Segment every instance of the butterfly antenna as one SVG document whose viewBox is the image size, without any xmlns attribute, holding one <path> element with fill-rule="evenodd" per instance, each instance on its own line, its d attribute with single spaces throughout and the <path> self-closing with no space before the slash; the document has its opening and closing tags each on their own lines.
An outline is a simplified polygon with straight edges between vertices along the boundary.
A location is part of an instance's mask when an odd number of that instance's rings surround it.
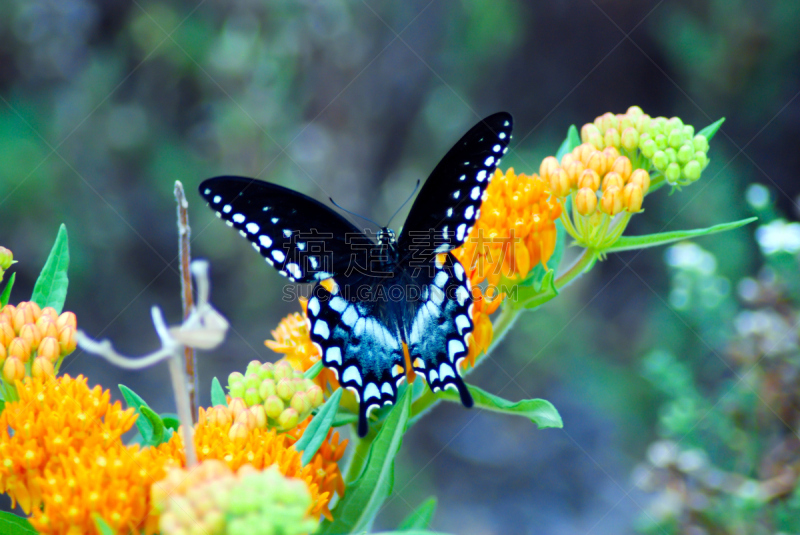
<svg viewBox="0 0 800 535">
<path fill-rule="evenodd" d="M 382 228 L 378 223 L 371 219 L 364 216 L 351 211 L 341 206 L 334 201 L 332 197 L 329 197 L 330 202 L 335 206 L 341 210 L 351 215 L 365 220 L 370 222 L 376 226 Z"/>
<path fill-rule="evenodd" d="M 386 227 L 388 227 L 392 220 L 400 211 L 411 199 L 414 195 L 418 189 L 420 185 L 420 180 L 418 179 L 415 186 L 413 190 L 406 200 L 400 206 L 393 215 L 392 215 L 387 223 Z"/>
</svg>

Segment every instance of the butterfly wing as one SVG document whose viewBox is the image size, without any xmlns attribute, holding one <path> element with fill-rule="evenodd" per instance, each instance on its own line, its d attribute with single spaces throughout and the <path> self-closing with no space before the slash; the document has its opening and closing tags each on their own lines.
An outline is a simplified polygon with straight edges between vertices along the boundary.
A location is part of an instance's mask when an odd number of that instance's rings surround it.
<svg viewBox="0 0 800 535">
<path fill-rule="evenodd" d="M 405 334 L 412 366 L 416 372 L 424 376 L 432 391 L 453 387 L 459 392 L 463 406 L 472 407 L 473 400 L 459 372 L 459 362 L 467 356 L 469 335 L 473 330 L 473 304 L 470 282 L 461 264 L 448 252 L 441 263 L 437 258 L 433 263 L 433 275 L 422 288 L 420 298 L 408 308 L 403 322 L 407 327 Z"/>
<path fill-rule="evenodd" d="M 220 176 L 203 181 L 199 187 L 200 194 L 227 224 L 237 229 L 268 262 L 292 281 L 306 283 L 343 275 L 350 264 L 357 243 L 367 247 L 372 245 L 372 241 L 347 220 L 321 203 L 300 193 L 281 186 L 250 178 L 231 176 Z"/>
<path fill-rule="evenodd" d="M 405 379 L 404 357 L 397 319 L 386 302 L 372 298 L 349 300 L 344 296 L 351 292 L 341 292 L 339 286 L 335 287 L 332 293 L 319 284 L 308 302 L 307 311 L 311 340 L 320 351 L 324 365 L 334 370 L 341 385 L 355 393 L 359 402 L 358 434 L 364 437 L 368 430 L 367 418 L 370 408 L 396 403 L 398 385 Z M 367 290 L 372 292 L 382 284 L 366 278 L 343 288 Z"/>
<path fill-rule="evenodd" d="M 499 112 L 486 118 L 469 130 L 450 150 L 434 169 L 419 193 L 410 211 L 398 240 L 399 249 L 409 252 L 417 258 L 428 258 L 436 253 L 448 252 L 464 243 L 479 215 L 484 192 L 510 141 L 512 128 L 512 117 L 509 113 Z"/>
</svg>

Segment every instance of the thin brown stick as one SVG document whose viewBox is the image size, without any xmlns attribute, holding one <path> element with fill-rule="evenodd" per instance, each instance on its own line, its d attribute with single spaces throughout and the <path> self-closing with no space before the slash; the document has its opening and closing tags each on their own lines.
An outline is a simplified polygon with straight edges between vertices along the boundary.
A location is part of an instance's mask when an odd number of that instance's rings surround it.
<svg viewBox="0 0 800 535">
<path fill-rule="evenodd" d="M 183 315 L 184 320 L 188 317 L 194 304 L 193 299 L 193 291 L 191 275 L 189 267 L 191 262 L 190 239 L 191 231 L 188 220 L 188 204 L 181 181 L 176 181 L 174 191 L 177 207 L 179 241 L 180 261 L 180 269 L 182 293 Z M 194 349 L 185 345 L 184 357 L 192 419 L 196 424 L 197 410 L 196 394 L 197 390 L 197 378 L 195 372 Z"/>
</svg>

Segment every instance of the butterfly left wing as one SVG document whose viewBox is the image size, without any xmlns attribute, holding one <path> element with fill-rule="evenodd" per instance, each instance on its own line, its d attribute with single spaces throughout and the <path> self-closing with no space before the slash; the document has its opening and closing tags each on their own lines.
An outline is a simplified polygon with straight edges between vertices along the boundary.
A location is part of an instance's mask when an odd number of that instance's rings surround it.
<svg viewBox="0 0 800 535">
<path fill-rule="evenodd" d="M 473 304 L 470 281 L 461 265 L 451 253 L 447 253 L 442 261 L 438 258 L 434 259 L 432 275 L 421 289 L 420 299 L 409 304 L 403 323 L 407 326 L 405 334 L 412 366 L 416 372 L 424 376 L 432 391 L 453 387 L 459 392 L 463 406 L 472 407 L 473 400 L 459 372 L 459 363 L 467 356 L 469 335 L 473 330 Z"/>
<path fill-rule="evenodd" d="M 232 176 L 222 176 L 204 180 L 199 187 L 200 193 L 217 215 L 239 231 L 265 259 L 268 263 L 293 282 L 307 283 L 334 277 L 343 281 L 356 251 L 373 246 L 373 242 L 351 223 L 325 205 L 303 194 L 278 185 L 251 178 Z"/>
<path fill-rule="evenodd" d="M 469 130 L 450 150 L 435 168 L 426 181 L 412 207 L 398 239 L 399 249 L 417 258 L 429 259 L 433 254 L 447 252 L 463 244 L 479 216 L 483 195 L 501 158 L 505 153 L 511 137 L 512 117 L 509 113 L 499 112 L 486 118 Z"/>
<path fill-rule="evenodd" d="M 367 277 L 344 287 L 335 286 L 332 293 L 321 285 L 317 285 L 307 305 L 307 315 L 311 340 L 319 349 L 324 365 L 334 370 L 340 384 L 356 394 L 359 404 L 358 434 L 363 437 L 368 433 L 367 418 L 370 408 L 396 403 L 398 386 L 405 378 L 404 356 L 396 318 L 391 314 L 385 301 L 370 299 L 349 300 L 345 296 L 350 290 L 374 288 L 382 283 Z"/>
</svg>

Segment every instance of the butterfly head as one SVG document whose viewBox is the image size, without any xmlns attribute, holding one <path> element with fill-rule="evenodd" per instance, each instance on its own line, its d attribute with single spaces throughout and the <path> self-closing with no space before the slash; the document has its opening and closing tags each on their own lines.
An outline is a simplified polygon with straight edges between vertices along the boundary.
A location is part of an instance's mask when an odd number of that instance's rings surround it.
<svg viewBox="0 0 800 535">
<path fill-rule="evenodd" d="M 377 237 L 379 245 L 393 245 L 396 241 L 395 233 L 391 228 L 385 227 L 378 232 Z"/>
</svg>

